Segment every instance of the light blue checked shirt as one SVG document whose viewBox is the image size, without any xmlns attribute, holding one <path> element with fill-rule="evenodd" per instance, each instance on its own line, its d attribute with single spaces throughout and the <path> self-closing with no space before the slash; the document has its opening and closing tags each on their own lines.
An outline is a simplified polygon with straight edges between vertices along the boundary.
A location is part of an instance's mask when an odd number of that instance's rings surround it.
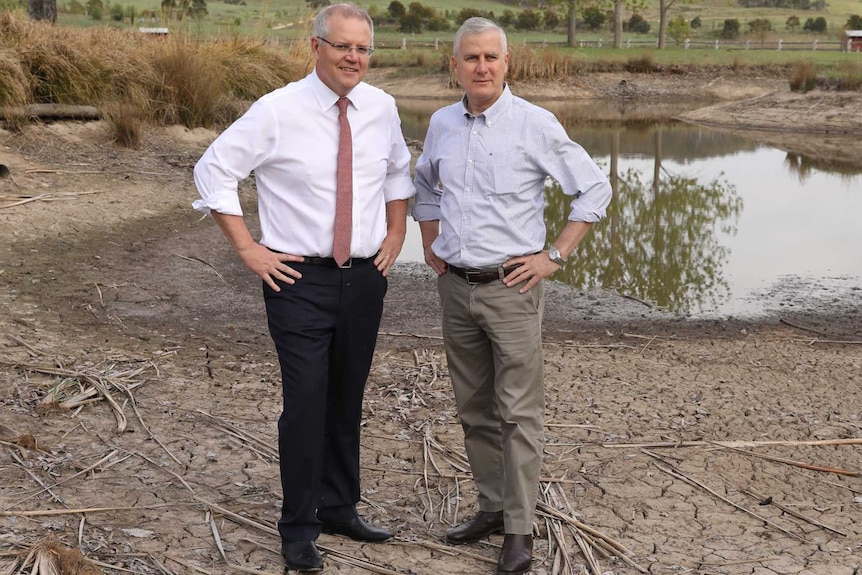
<svg viewBox="0 0 862 575">
<path fill-rule="evenodd" d="M 544 190 L 547 177 L 555 178 L 565 194 L 573 196 L 569 221 L 597 222 L 605 216 L 612 192 L 608 179 L 583 148 L 571 140 L 552 113 L 513 95 L 507 85 L 499 99 L 481 115 L 475 117 L 468 112 L 464 101 L 442 108 L 432 115 L 422 154 L 415 165 L 416 200 L 412 212 L 415 221 L 441 220 L 441 231 L 431 247 L 434 253 L 449 264 L 466 268 L 486 268 L 498 266 L 510 258 L 540 252 L 548 241 L 544 219 Z"/>
</svg>

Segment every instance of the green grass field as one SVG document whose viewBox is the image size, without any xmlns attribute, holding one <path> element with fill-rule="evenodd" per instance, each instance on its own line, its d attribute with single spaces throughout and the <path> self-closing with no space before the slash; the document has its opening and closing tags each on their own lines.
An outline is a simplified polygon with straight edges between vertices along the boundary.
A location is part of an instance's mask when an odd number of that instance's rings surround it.
<svg viewBox="0 0 862 575">
<path fill-rule="evenodd" d="M 862 2 L 858 0 L 831 0 L 824 12 L 739 7 L 735 0 L 705 0 L 686 4 L 678 2 L 669 9 L 671 18 L 682 16 L 688 21 L 699 15 L 703 25 L 693 36 L 693 40 L 711 38 L 715 31 L 721 29 L 725 19 L 739 19 L 742 33 L 748 30 L 747 22 L 763 18 L 770 20 L 774 32 L 767 34 L 764 40 L 775 43 L 780 37 L 785 42 L 809 42 L 816 37 L 822 42 L 837 42 L 850 15 L 862 13 Z M 218 0 L 208 0 L 208 15 L 199 22 L 154 22 L 137 20 L 133 26 L 168 26 L 177 31 L 210 36 L 227 35 L 284 40 L 307 34 L 313 13 L 303 0 L 246 0 L 246 5 L 228 4 Z M 85 15 L 75 15 L 68 12 L 69 0 L 58 0 L 60 11 L 58 21 L 61 25 L 78 26 L 108 25 L 113 26 L 132 26 L 128 21 L 124 24 L 110 20 L 110 6 L 117 4 L 127 7 L 133 6 L 138 14 L 144 11 L 160 12 L 160 2 L 156 0 L 106 0 L 103 21 L 97 22 Z M 792 35 L 784 26 L 790 16 L 796 16 L 803 24 L 807 18 L 825 17 L 827 24 L 827 33 L 816 36 L 801 32 Z M 509 30 L 511 42 L 537 41 L 565 42 L 565 29 L 562 25 L 556 29 L 527 32 Z M 635 42 L 655 40 L 658 30 L 658 0 L 650 0 L 640 13 L 651 25 L 650 33 L 642 35 L 625 33 L 624 38 Z M 518 13 L 522 8 L 489 0 L 476 0 L 468 5 L 472 8 L 493 12 L 498 18 L 506 9 Z M 457 14 L 465 4 L 460 0 L 425 0 L 422 4 L 435 8 L 441 13 Z M 596 31 L 578 30 L 578 39 L 585 41 L 602 40 L 605 44 L 612 41 L 612 31 L 607 28 Z M 377 41 L 394 42 L 404 36 L 393 26 L 378 26 L 376 32 Z M 408 36 L 408 39 L 450 39 L 456 26 L 453 20 L 450 31 L 430 32 Z M 375 2 L 358 2 L 374 13 L 385 13 L 390 0 Z M 624 11 L 623 18 L 629 19 L 631 11 Z M 742 35 L 742 41 L 752 36 Z"/>
</svg>

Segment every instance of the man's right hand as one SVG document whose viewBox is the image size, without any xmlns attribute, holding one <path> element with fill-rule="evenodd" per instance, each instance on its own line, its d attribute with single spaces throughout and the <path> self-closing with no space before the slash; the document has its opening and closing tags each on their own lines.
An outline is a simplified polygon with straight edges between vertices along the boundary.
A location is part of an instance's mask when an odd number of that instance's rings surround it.
<svg viewBox="0 0 862 575">
<path fill-rule="evenodd" d="M 439 275 L 445 274 L 448 270 L 448 265 L 445 261 L 441 259 L 432 251 L 431 246 L 424 248 L 425 262 Z"/>
<path fill-rule="evenodd" d="M 261 278 L 276 292 L 280 291 L 275 279 L 291 284 L 302 277 L 300 273 L 287 265 L 288 261 L 301 262 L 305 259 L 300 256 L 273 252 L 253 239 L 241 216 L 237 215 L 223 214 L 212 210 L 211 214 L 245 265 L 253 272 Z"/>
<path fill-rule="evenodd" d="M 286 262 L 304 262 L 304 257 L 290 254 L 278 253 L 272 251 L 260 244 L 255 242 L 236 250 L 239 256 L 247 267 L 266 282 L 276 293 L 281 290 L 275 279 L 291 285 L 298 279 L 302 277 L 301 273 L 289 266 Z"/>
</svg>

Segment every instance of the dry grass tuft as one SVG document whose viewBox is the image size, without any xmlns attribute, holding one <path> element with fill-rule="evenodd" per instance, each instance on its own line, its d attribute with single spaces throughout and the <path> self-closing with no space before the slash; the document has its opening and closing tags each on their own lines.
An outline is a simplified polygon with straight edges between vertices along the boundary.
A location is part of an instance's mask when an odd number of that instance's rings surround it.
<svg viewBox="0 0 862 575">
<path fill-rule="evenodd" d="M 169 40 L 147 38 L 135 32 L 104 28 L 64 28 L 31 22 L 9 12 L 0 15 L 0 107 L 45 103 L 91 105 L 98 108 L 112 121 L 118 140 L 134 146 L 141 124 L 152 123 L 161 124 L 180 123 L 189 127 L 210 126 L 229 123 L 255 99 L 304 75 L 310 67 L 311 54 L 302 41 L 283 49 L 269 46 L 259 41 L 236 38 L 210 41 L 179 35 Z"/>
<path fill-rule="evenodd" d="M 795 65 L 793 69 L 789 84 L 791 89 L 796 92 L 807 92 L 813 90 L 816 84 L 816 66 L 810 62 L 800 62 Z"/>
<path fill-rule="evenodd" d="M 547 48 L 534 49 L 526 45 L 512 45 L 510 49 L 510 55 L 509 77 L 512 81 L 549 80 L 568 78 L 580 68 L 580 64 L 569 56 L 561 52 Z"/>
<path fill-rule="evenodd" d="M 102 571 L 91 562 L 86 559 L 78 549 L 67 548 L 52 537 L 50 537 L 36 542 L 30 549 L 20 568 L 16 573 L 22 572 L 23 569 L 29 569 L 30 575 L 101 575 Z"/>
<path fill-rule="evenodd" d="M 656 65 L 651 54 L 642 54 L 644 55 L 628 59 L 624 66 L 625 70 L 632 73 L 639 73 L 648 74 L 654 72 L 656 69 Z"/>
<path fill-rule="evenodd" d="M 110 124 L 114 142 L 119 145 L 128 148 L 137 148 L 140 144 L 143 125 L 140 115 L 139 109 L 132 105 L 125 103 L 109 103 L 103 109 L 103 114 Z"/>
</svg>

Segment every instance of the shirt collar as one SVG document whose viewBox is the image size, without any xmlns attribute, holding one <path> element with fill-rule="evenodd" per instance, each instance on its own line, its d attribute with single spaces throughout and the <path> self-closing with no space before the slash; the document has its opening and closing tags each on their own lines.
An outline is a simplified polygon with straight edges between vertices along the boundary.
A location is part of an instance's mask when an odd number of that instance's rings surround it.
<svg viewBox="0 0 862 575">
<path fill-rule="evenodd" d="M 513 95 L 507 83 L 504 83 L 504 89 L 500 96 L 491 106 L 481 113 L 475 116 L 477 118 L 483 118 L 487 126 L 491 126 L 497 122 L 509 107 L 513 99 Z M 461 103 L 465 117 L 470 118 L 474 117 L 468 110 L 467 105 L 467 96 L 466 93 L 462 96 Z"/>
<path fill-rule="evenodd" d="M 335 106 L 340 96 L 333 91 L 321 81 L 314 69 L 309 75 L 309 79 L 312 91 L 320 107 L 323 111 Z M 360 82 L 347 96 L 354 108 L 361 109 L 362 94 L 364 82 Z"/>
</svg>

